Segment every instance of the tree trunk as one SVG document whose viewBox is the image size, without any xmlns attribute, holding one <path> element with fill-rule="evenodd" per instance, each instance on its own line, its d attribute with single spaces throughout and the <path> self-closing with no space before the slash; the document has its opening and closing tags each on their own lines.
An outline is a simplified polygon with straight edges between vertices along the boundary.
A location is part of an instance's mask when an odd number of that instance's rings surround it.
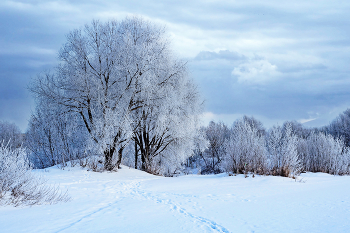
<svg viewBox="0 0 350 233">
<path fill-rule="evenodd" d="M 104 165 L 104 169 L 108 171 L 110 171 L 114 169 L 115 165 L 112 164 L 113 155 L 115 150 L 115 147 L 109 149 L 106 149 L 104 152 L 105 160 Z"/>
<path fill-rule="evenodd" d="M 118 151 L 118 157 L 117 164 L 116 164 L 119 170 L 120 166 L 122 159 L 122 155 L 124 147 L 121 147 Z"/>
<path fill-rule="evenodd" d="M 138 156 L 137 143 L 135 139 L 135 141 L 135 169 L 137 169 Z"/>
<path fill-rule="evenodd" d="M 141 159 L 142 163 L 141 168 L 142 171 L 146 171 L 146 161 L 144 153 L 141 153 Z"/>
</svg>

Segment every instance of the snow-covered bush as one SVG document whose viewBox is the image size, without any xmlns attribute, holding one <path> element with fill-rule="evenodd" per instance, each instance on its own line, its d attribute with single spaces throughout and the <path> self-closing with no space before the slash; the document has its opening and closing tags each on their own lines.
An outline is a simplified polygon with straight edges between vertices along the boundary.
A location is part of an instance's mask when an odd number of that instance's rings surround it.
<svg viewBox="0 0 350 233">
<path fill-rule="evenodd" d="M 2 143 L 0 146 L 0 205 L 13 205 L 17 206 L 22 205 L 47 204 L 52 204 L 61 201 L 65 201 L 69 200 L 68 196 L 64 193 L 62 194 L 58 188 L 53 186 L 48 186 L 43 178 L 34 175 L 31 171 L 31 167 L 26 155 L 25 149 L 21 147 L 20 148 L 12 149 Z"/>
</svg>

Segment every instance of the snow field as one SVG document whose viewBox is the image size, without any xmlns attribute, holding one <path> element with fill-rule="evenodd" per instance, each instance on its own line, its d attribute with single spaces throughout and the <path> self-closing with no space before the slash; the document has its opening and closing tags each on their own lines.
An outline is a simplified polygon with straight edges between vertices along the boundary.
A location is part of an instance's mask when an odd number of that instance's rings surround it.
<svg viewBox="0 0 350 233">
<path fill-rule="evenodd" d="M 299 178 L 299 182 L 289 178 L 266 176 L 260 176 L 244 178 L 244 175 L 229 176 L 225 174 L 200 176 L 193 175 L 169 178 L 151 175 L 140 171 L 123 166 L 117 173 L 95 173 L 76 167 L 63 170 L 53 167 L 45 170 L 37 170 L 33 171 L 46 177 L 50 183 L 59 183 L 62 189 L 67 188 L 72 200 L 66 203 L 28 207 L 0 207 L 0 232 L 155 232 L 349 232 L 350 226 L 350 176 L 333 176 L 321 173 L 310 173 L 302 174 Z"/>
</svg>

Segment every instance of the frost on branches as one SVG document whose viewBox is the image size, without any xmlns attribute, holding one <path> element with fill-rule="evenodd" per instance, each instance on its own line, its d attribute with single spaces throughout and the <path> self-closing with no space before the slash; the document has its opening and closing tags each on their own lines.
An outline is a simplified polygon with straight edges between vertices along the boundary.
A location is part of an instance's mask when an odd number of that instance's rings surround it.
<svg viewBox="0 0 350 233">
<path fill-rule="evenodd" d="M 232 128 L 232 136 L 226 143 L 226 169 L 235 173 L 246 173 L 273 175 L 287 176 L 294 176 L 299 174 L 301 170 L 301 166 L 297 150 L 297 146 L 298 138 L 292 132 L 291 124 L 286 124 L 284 128 L 278 126 L 274 126 L 266 133 L 262 126 L 262 124 L 253 118 L 244 117 L 243 119 L 235 122 Z"/>
<path fill-rule="evenodd" d="M 226 164 L 225 164 L 227 171 L 231 171 L 237 173 L 241 173 L 248 174 L 246 173 L 264 174 L 265 170 L 266 157 L 265 144 L 265 139 L 263 134 L 260 134 L 258 128 L 251 124 L 250 125 L 248 120 L 243 119 L 235 122 L 232 128 L 232 135 L 226 143 Z"/>
<path fill-rule="evenodd" d="M 269 158 L 268 162 L 268 166 L 271 174 L 273 175 L 290 176 L 294 176 L 299 174 L 301 170 L 301 164 L 299 158 L 297 149 L 298 141 L 298 137 L 292 133 L 292 124 L 285 124 L 285 127 L 283 128 L 279 126 L 274 126 L 269 130 L 266 141 Z"/>
<path fill-rule="evenodd" d="M 305 170 L 313 172 L 324 172 L 337 175 L 349 174 L 350 168 L 350 156 L 349 149 L 345 147 L 345 142 L 338 138 L 335 138 L 331 135 L 327 135 L 321 132 L 317 133 L 312 133 L 307 140 L 307 151 L 304 160 L 306 161 L 305 165 Z"/>
<path fill-rule="evenodd" d="M 81 29 L 70 32 L 67 37 L 67 41 L 60 50 L 59 55 L 60 63 L 55 73 L 41 75 L 32 86 L 31 90 L 40 98 L 51 103 L 56 103 L 61 117 L 66 114 L 77 123 L 77 129 L 82 126 L 82 134 L 88 134 L 86 150 L 93 155 L 103 155 L 103 161 L 104 169 L 110 171 L 118 168 L 123 159 L 123 153 L 126 148 L 134 147 L 132 158 L 135 167 L 153 173 L 165 173 L 163 166 L 168 168 L 166 172 L 174 172 L 174 164 L 178 164 L 185 160 L 191 153 L 194 146 L 193 138 L 199 133 L 198 126 L 198 116 L 201 112 L 201 103 L 195 86 L 188 77 L 186 63 L 175 58 L 170 48 L 170 44 L 164 28 L 153 24 L 140 18 L 135 17 L 119 21 L 111 21 L 104 23 L 95 21 Z"/>
</svg>

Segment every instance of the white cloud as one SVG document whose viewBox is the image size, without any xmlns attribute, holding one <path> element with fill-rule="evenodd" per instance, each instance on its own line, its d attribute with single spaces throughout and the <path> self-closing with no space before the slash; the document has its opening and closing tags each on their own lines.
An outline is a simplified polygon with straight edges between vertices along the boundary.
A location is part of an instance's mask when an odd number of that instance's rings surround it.
<svg viewBox="0 0 350 233">
<path fill-rule="evenodd" d="M 301 119 L 298 121 L 302 124 L 313 121 L 319 118 L 312 118 L 310 119 Z"/>
<path fill-rule="evenodd" d="M 248 62 L 240 65 L 239 66 L 234 68 L 232 72 L 232 75 L 237 76 L 238 80 L 239 83 L 256 84 L 262 84 L 268 81 L 270 81 L 276 79 L 280 74 L 277 70 L 277 66 L 270 63 L 269 61 L 265 60 L 252 60 Z"/>
</svg>

